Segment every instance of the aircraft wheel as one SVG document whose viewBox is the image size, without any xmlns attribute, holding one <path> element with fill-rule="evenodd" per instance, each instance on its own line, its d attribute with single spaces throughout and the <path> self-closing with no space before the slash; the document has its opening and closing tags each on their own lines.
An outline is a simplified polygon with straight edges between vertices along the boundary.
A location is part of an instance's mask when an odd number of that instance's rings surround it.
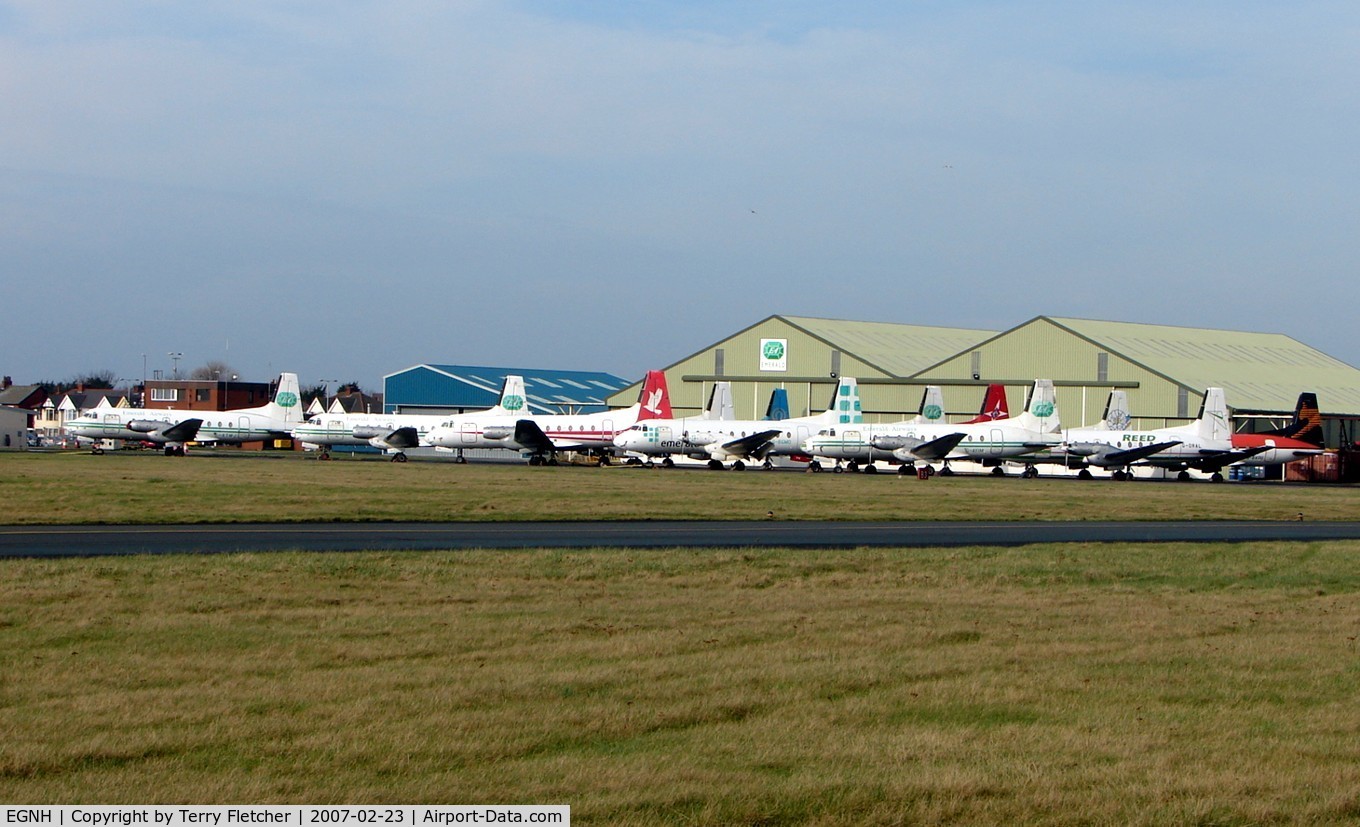
<svg viewBox="0 0 1360 827">
<path fill-rule="evenodd" d="M 736 471 L 740 471 L 745 470 L 746 466 L 742 460 L 737 460 L 732 463 L 731 470 Z"/>
<path fill-rule="evenodd" d="M 710 459 L 708 462 L 708 468 L 712 470 L 722 470 L 724 466 L 719 460 L 715 459 Z"/>
<path fill-rule="evenodd" d="M 772 460 L 766 457 L 762 464 L 762 468 L 765 470 L 773 470 L 775 466 Z"/>
<path fill-rule="evenodd" d="M 467 458 L 461 454 L 455 459 L 455 463 L 460 464 L 467 464 L 468 462 Z"/>
<path fill-rule="evenodd" d="M 850 472 L 855 472 L 859 470 L 858 462 L 853 460 L 846 464 L 846 470 Z"/>
<path fill-rule="evenodd" d="M 1084 480 L 1088 480 L 1093 479 L 1093 475 L 1091 473 L 1088 469 L 1083 468 L 1079 472 L 1077 476 L 1080 479 Z"/>
<path fill-rule="evenodd" d="M 322 451 L 318 456 L 318 461 L 329 461 L 332 459 L 331 455 L 329 451 Z"/>
<path fill-rule="evenodd" d="M 533 466 L 537 466 L 542 464 L 542 458 L 537 455 L 531 455 L 527 461 L 528 465 Z"/>
<path fill-rule="evenodd" d="M 92 447 L 91 453 L 94 455 L 103 455 L 105 452 L 103 448 L 99 446 Z"/>
<path fill-rule="evenodd" d="M 833 469 L 833 473 L 839 474 L 843 473 L 845 469 L 840 465 L 836 465 Z"/>
<path fill-rule="evenodd" d="M 610 466 L 610 456 L 602 454 L 600 457 L 599 464 L 601 466 Z"/>
<path fill-rule="evenodd" d="M 392 458 L 392 462 L 399 463 L 404 463 L 408 460 L 407 456 L 402 452 L 397 452 Z"/>
<path fill-rule="evenodd" d="M 1177 476 L 1177 480 L 1183 482 L 1191 480 L 1191 475 L 1185 470 L 1181 470 Z"/>
<path fill-rule="evenodd" d="M 872 464 L 868 464 L 863 467 L 862 472 L 866 474 L 875 474 L 879 471 L 876 466 Z"/>
<path fill-rule="evenodd" d="M 949 465 L 944 465 L 938 473 L 942 476 L 953 476 L 955 473 Z"/>
<path fill-rule="evenodd" d="M 999 466 L 992 467 L 991 474 L 994 476 L 1006 476 L 1005 471 L 1003 467 Z"/>
<path fill-rule="evenodd" d="M 661 462 L 662 468 L 673 468 L 675 464 L 674 460 L 670 457 L 665 457 Z"/>
<path fill-rule="evenodd" d="M 904 464 L 899 466 L 897 472 L 901 476 L 905 476 L 911 474 L 914 469 L 908 465 Z"/>
<path fill-rule="evenodd" d="M 1219 483 L 1223 482 L 1223 478 L 1221 474 L 1216 472 L 1210 478 L 1211 483 Z"/>
<path fill-rule="evenodd" d="M 175 449 L 169 445 L 164 448 L 164 455 L 168 457 L 175 455 Z"/>
<path fill-rule="evenodd" d="M 552 456 L 547 459 L 544 464 L 554 467 L 560 465 L 556 456 Z"/>
<path fill-rule="evenodd" d="M 1111 475 L 1112 479 L 1116 481 L 1123 481 L 1125 478 L 1125 472 L 1121 470 L 1116 470 Z"/>
<path fill-rule="evenodd" d="M 1027 479 L 1033 479 L 1038 477 L 1037 469 L 1028 466 L 1021 474 L 1022 478 Z"/>
</svg>

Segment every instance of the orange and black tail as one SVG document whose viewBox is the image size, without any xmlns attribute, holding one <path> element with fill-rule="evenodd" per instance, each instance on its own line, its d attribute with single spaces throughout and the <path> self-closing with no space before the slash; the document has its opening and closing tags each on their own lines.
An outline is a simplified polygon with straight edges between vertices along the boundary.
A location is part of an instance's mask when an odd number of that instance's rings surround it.
<svg viewBox="0 0 1360 827">
<path fill-rule="evenodd" d="M 1299 395 L 1293 421 L 1283 428 L 1262 432 L 1268 434 L 1288 437 L 1321 446 L 1324 439 L 1322 420 L 1315 392 L 1304 392 Z"/>
</svg>

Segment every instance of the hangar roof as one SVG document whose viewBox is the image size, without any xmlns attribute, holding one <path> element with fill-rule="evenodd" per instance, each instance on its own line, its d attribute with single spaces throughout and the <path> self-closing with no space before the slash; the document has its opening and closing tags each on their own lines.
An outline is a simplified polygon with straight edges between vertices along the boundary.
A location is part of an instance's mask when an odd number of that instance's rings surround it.
<svg viewBox="0 0 1360 827">
<path fill-rule="evenodd" d="M 804 330 L 862 361 L 875 365 L 891 376 L 908 377 L 996 335 L 994 330 L 966 329 L 891 323 L 855 321 L 780 315 L 787 323 Z"/>
<path fill-rule="evenodd" d="M 597 411 L 605 409 L 605 399 L 631 383 L 608 373 L 524 368 L 421 364 L 384 376 L 385 410 L 409 410 L 413 408 L 489 408 L 497 403 L 506 375 L 517 374 L 524 377 L 529 410 L 538 413 L 559 413 L 566 409 L 573 411 Z"/>
<path fill-rule="evenodd" d="M 1301 391 L 1315 391 L 1324 413 L 1360 413 L 1360 370 L 1285 335 L 1055 317 L 1038 317 L 1198 392 L 1209 386 L 1224 387 L 1229 405 L 1235 410 L 1280 410 L 1281 400 L 1295 400 Z"/>
</svg>

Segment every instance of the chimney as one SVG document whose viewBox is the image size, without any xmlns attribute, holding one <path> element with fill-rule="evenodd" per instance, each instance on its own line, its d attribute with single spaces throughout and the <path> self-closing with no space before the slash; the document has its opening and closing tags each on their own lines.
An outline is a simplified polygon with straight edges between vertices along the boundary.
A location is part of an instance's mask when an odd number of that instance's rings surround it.
<svg viewBox="0 0 1360 827">
<path fill-rule="evenodd" d="M 12 385 L 12 378 L 9 376 L 4 376 L 2 382 L 0 385 L 0 390 L 10 388 Z"/>
</svg>

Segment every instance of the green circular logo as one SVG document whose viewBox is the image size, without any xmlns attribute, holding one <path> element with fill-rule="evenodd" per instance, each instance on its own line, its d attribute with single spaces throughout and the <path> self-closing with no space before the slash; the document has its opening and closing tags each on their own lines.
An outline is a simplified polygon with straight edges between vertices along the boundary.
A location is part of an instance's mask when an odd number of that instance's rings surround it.
<svg viewBox="0 0 1360 827">
<path fill-rule="evenodd" d="M 523 397 L 518 395 L 507 395 L 503 402 L 503 407 L 508 410 L 515 411 L 522 409 L 524 407 L 525 401 Z"/>
<path fill-rule="evenodd" d="M 785 351 L 785 347 L 782 341 L 769 341 L 764 344 L 763 348 L 764 358 L 768 360 L 777 360 L 783 358 Z"/>
<path fill-rule="evenodd" d="M 276 401 L 279 405 L 286 408 L 295 407 L 298 403 L 298 396 L 294 393 L 287 391 L 278 393 Z"/>
<path fill-rule="evenodd" d="M 937 405 L 925 405 L 922 411 L 923 416 L 928 420 L 937 420 L 941 418 L 943 414 L 942 408 Z"/>
</svg>

